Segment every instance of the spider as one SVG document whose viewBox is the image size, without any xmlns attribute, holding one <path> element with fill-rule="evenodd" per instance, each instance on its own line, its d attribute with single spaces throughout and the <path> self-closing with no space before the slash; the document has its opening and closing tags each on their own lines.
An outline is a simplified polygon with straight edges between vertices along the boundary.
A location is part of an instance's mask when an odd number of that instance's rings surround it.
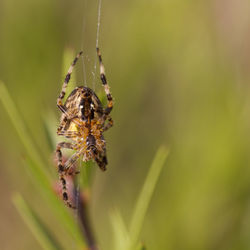
<svg viewBox="0 0 250 250">
<path fill-rule="evenodd" d="M 96 48 L 99 61 L 100 69 L 100 78 L 106 94 L 107 100 L 107 107 L 104 108 L 100 100 L 93 90 L 84 86 L 76 87 L 69 95 L 64 104 L 63 101 L 68 84 L 74 67 L 77 61 L 82 54 L 82 51 L 78 53 L 70 67 L 64 81 L 61 92 L 57 100 L 57 105 L 62 113 L 61 117 L 60 124 L 57 130 L 58 135 L 71 139 L 71 142 L 61 142 L 57 144 L 56 151 L 56 157 L 60 182 L 63 190 L 62 193 L 63 199 L 68 206 L 72 208 L 76 208 L 69 201 L 65 176 L 71 175 L 74 164 L 81 155 L 83 157 L 83 161 L 88 161 L 92 159 L 97 163 L 101 170 L 105 171 L 107 163 L 108 163 L 106 153 L 106 143 L 102 133 L 113 126 L 113 121 L 110 116 L 113 106 L 112 96 L 106 79 L 104 66 L 99 48 Z M 61 149 L 69 149 L 77 151 L 67 160 L 65 164 L 62 163 L 62 154 Z M 73 170 L 73 174 L 78 173 Z"/>
</svg>

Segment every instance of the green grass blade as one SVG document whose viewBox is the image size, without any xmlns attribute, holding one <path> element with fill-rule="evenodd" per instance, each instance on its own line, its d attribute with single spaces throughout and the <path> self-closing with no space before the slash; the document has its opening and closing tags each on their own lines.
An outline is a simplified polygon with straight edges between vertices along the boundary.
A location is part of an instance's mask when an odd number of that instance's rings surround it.
<svg viewBox="0 0 250 250">
<path fill-rule="evenodd" d="M 116 209 L 111 212 L 110 217 L 113 230 L 113 249 L 118 250 L 125 250 L 129 249 L 130 243 L 129 233 L 127 229 L 123 219 L 119 211 L 119 210 Z"/>
<path fill-rule="evenodd" d="M 91 184 L 92 180 L 93 174 L 95 171 L 95 163 L 91 160 L 86 162 L 81 161 L 80 164 L 81 174 L 80 172 L 81 183 L 80 183 L 82 188 L 85 189 L 90 189 Z"/>
<path fill-rule="evenodd" d="M 43 115 L 43 125 L 46 137 L 50 151 L 51 152 L 53 152 L 55 150 L 57 142 L 58 143 L 60 139 L 60 137 L 56 135 L 58 134 L 56 133 L 57 129 L 57 126 L 58 122 L 56 118 L 56 116 L 52 111 L 48 111 L 44 114 Z"/>
<path fill-rule="evenodd" d="M 20 194 L 15 194 L 13 197 L 13 201 L 20 215 L 42 247 L 43 249 L 50 250 L 55 250 L 62 249 L 62 248 L 57 241 L 51 234 L 47 228 L 33 210 L 25 201 Z"/>
<path fill-rule="evenodd" d="M 141 231 L 144 219 L 154 190 L 161 171 L 163 167 L 169 152 L 164 146 L 161 146 L 158 150 L 156 154 L 145 181 L 138 199 L 137 202 L 134 212 L 132 216 L 131 222 L 129 230 L 129 234 L 131 239 L 131 246 L 133 250 L 136 246 L 139 240 L 139 235 Z"/>
<path fill-rule="evenodd" d="M 4 107 L 20 139 L 23 144 L 26 151 L 30 158 L 37 163 L 38 168 L 40 168 L 40 172 L 43 172 L 43 175 L 46 175 L 48 179 L 50 178 L 49 174 L 45 172 L 41 165 L 42 160 L 28 132 L 25 124 L 18 111 L 17 110 L 16 106 L 11 98 L 7 89 L 3 82 L 0 81 L 0 100 L 1 100 Z"/>
</svg>

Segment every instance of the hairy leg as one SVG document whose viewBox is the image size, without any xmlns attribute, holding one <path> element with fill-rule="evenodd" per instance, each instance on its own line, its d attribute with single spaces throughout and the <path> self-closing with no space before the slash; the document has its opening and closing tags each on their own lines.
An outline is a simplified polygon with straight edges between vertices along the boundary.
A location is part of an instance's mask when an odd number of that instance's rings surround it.
<svg viewBox="0 0 250 250">
<path fill-rule="evenodd" d="M 108 104 L 104 111 L 104 112 L 107 116 L 111 111 L 113 107 L 113 100 L 106 77 L 105 73 L 105 69 L 103 64 L 101 54 L 99 48 L 96 48 L 99 61 L 100 67 L 100 78 L 104 87 L 105 92 L 107 97 L 108 103 Z"/>
<path fill-rule="evenodd" d="M 62 101 L 65 95 L 67 86 L 69 81 L 70 81 L 70 78 L 74 67 L 77 61 L 83 52 L 82 51 L 78 53 L 71 65 L 66 75 L 62 88 L 61 92 L 57 100 L 57 105 L 60 110 L 64 113 L 66 114 L 66 110 L 65 106 L 64 106 Z"/>
<path fill-rule="evenodd" d="M 75 208 L 74 207 L 69 200 L 68 196 L 67 187 L 65 176 L 67 175 L 67 172 L 65 168 L 62 164 L 62 154 L 61 149 L 63 148 L 70 149 L 74 149 L 74 144 L 65 142 L 60 142 L 62 143 L 58 143 L 56 149 L 56 156 L 58 168 L 59 178 L 60 182 L 61 180 L 62 187 L 62 191 L 63 199 L 67 205 L 71 208 Z"/>
</svg>

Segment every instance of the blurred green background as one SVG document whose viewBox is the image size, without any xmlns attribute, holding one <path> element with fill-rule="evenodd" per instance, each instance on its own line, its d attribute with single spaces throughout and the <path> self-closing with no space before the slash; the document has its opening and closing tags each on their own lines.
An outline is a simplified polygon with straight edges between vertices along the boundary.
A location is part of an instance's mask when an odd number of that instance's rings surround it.
<svg viewBox="0 0 250 250">
<path fill-rule="evenodd" d="M 113 207 L 118 207 L 126 221 L 131 217 L 131 213 L 151 162 L 159 145 L 164 144 L 170 148 L 170 154 L 159 180 L 144 223 L 141 238 L 149 249 L 210 249 L 241 250 L 250 249 L 250 100 L 249 80 L 250 76 L 250 4 L 248 0 L 235 1 L 231 0 L 194 1 L 162 0 L 149 1 L 135 0 L 119 1 L 103 0 L 102 5 L 99 43 L 115 104 L 112 114 L 115 126 L 106 133 L 109 163 L 107 173 L 96 170 L 91 201 L 91 217 L 101 249 L 111 249 L 111 224 L 108 216 Z M 48 146 L 43 125 L 44 115 L 53 111 L 59 120 L 60 113 L 57 109 L 56 102 L 64 77 L 63 66 L 63 54 L 66 47 L 77 51 L 83 49 L 85 55 L 86 75 L 84 77 L 82 61 L 75 68 L 76 77 L 75 84 L 82 85 L 86 76 L 88 86 L 100 93 L 102 89 L 97 70 L 95 80 L 92 73 L 94 69 L 98 2 L 87 0 L 60 1 L 52 0 L 0 0 L 0 78 L 6 85 L 43 156 L 52 162 L 53 153 Z M 21 160 L 26 154 L 4 109 L 0 104 L 0 193 L 1 197 L 0 234 L 1 249 L 41 249 L 39 245 L 18 214 L 11 200 L 12 194 L 17 191 L 22 193 L 37 210 L 49 226 L 51 216 L 49 207 L 34 189 L 32 181 Z M 57 224 L 50 224 L 51 229 L 57 230 Z M 56 170 L 47 167 L 56 175 Z"/>
</svg>

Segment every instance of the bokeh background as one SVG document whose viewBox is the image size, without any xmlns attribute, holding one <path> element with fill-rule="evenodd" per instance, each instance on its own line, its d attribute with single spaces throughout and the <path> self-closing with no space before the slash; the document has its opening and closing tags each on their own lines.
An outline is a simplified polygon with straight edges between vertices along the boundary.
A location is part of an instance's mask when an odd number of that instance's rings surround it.
<svg viewBox="0 0 250 250">
<path fill-rule="evenodd" d="M 149 1 L 135 0 L 121 1 L 103 0 L 102 5 L 99 43 L 102 53 L 107 75 L 115 101 L 115 106 L 112 115 L 116 125 L 106 133 L 109 160 L 108 171 L 103 173 L 97 169 L 94 179 L 91 201 L 91 217 L 101 250 L 111 248 L 111 227 L 108 214 L 114 207 L 118 207 L 126 221 L 130 218 L 137 197 L 158 146 L 164 144 L 170 148 L 170 154 L 159 180 L 144 223 L 141 238 L 148 248 L 153 250 L 174 249 L 198 249 L 243 250 L 250 249 L 250 129 L 250 4 L 248 0 L 235 1 L 231 0 L 194 1 L 162 0 Z M 0 0 L 0 78 L 6 85 L 42 154 L 49 159 L 53 159 L 53 152 L 48 148 L 43 123 L 45 113 L 52 112 L 59 118 L 56 102 L 64 77 L 63 66 L 63 55 L 65 48 L 71 48 L 75 51 L 84 50 L 85 56 L 86 76 L 81 63 L 75 68 L 77 85 L 82 85 L 85 76 L 88 86 L 98 92 L 103 91 L 97 73 L 93 79 L 94 69 L 98 2 L 90 0 L 79 1 L 35 0 Z M 0 145 L 0 239 L 1 249 L 42 249 L 17 212 L 11 199 L 14 192 L 21 192 L 48 224 L 52 216 L 48 206 L 36 191 L 28 172 L 24 169 L 21 159 L 26 153 L 2 105 L 0 109 L 1 138 Z M 51 229 L 57 231 L 57 224 L 52 224 Z"/>
</svg>

